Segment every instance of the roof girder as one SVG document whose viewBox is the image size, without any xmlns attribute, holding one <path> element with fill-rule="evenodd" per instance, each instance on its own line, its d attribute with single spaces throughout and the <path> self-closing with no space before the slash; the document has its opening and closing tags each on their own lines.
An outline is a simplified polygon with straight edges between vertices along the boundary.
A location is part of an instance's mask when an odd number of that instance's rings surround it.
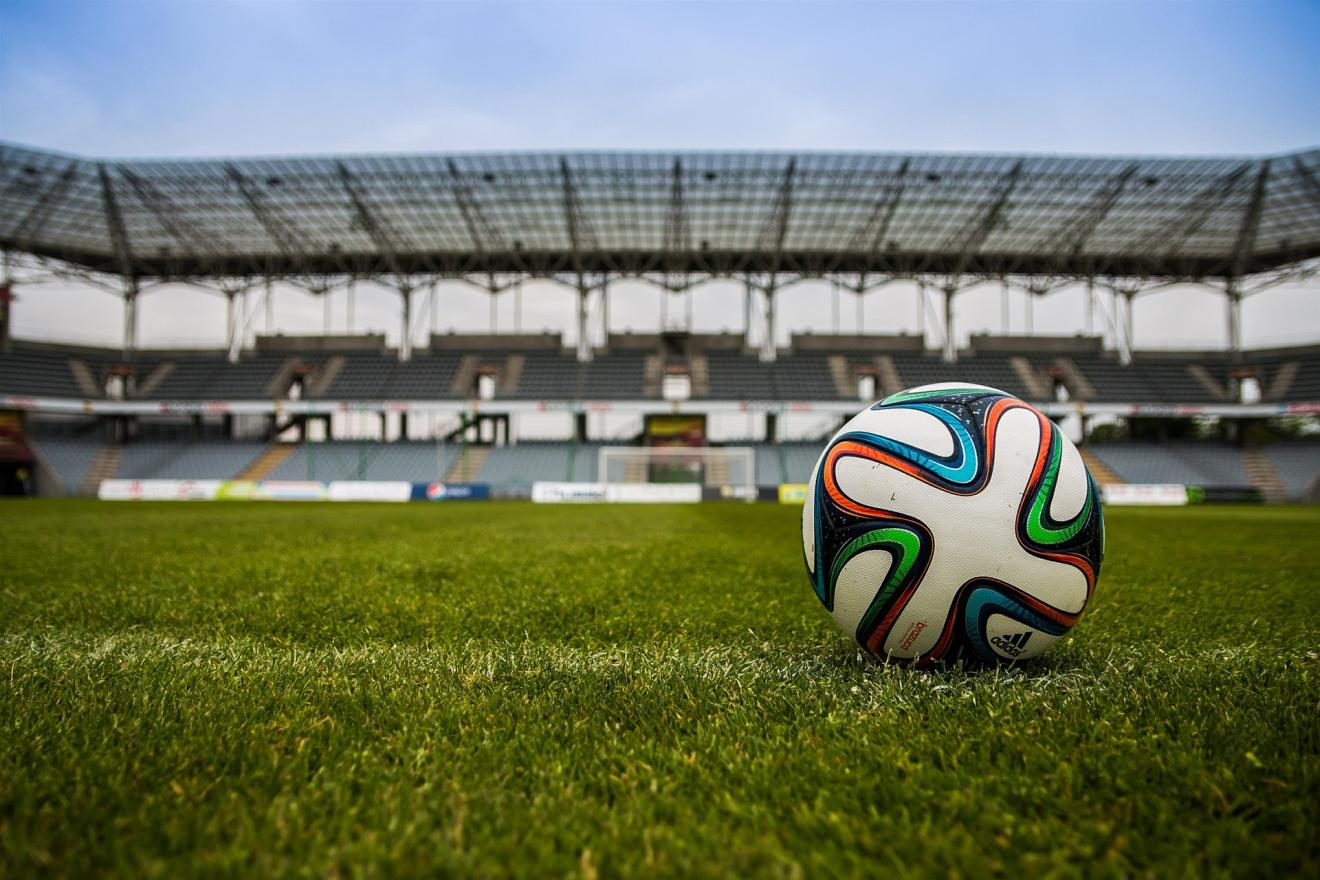
<svg viewBox="0 0 1320 880">
<path fill-rule="evenodd" d="M 132 236 L 133 271 L 144 277 L 198 277 L 256 273 L 380 275 L 399 270 L 417 274 L 627 272 L 759 273 L 990 276 L 1007 273 L 1197 279 L 1260 273 L 1320 256 L 1320 200 L 1313 170 L 1319 151 L 1279 156 L 1261 187 L 1250 247 L 1241 246 L 1254 188 L 1239 169 L 1260 170 L 1259 159 L 1088 159 L 1063 157 L 698 154 L 634 154 L 374 157 L 264 160 L 106 161 L 122 221 Z M 96 271 L 122 272 L 94 162 L 0 144 L 0 214 L 20 218 L 0 233 L 0 246 Z M 342 164 L 350 168 L 363 233 L 344 238 Z"/>
</svg>

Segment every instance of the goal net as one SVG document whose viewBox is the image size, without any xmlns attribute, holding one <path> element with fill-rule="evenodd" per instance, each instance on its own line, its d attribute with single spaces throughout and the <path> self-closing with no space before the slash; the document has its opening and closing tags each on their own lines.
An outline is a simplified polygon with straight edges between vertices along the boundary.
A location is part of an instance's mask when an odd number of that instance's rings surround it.
<svg viewBox="0 0 1320 880">
<path fill-rule="evenodd" d="M 647 447 L 630 446 L 626 447 L 604 447 L 599 450 L 598 479 L 603 484 L 647 483 L 694 484 L 715 488 L 729 487 L 754 493 L 756 485 L 754 449 L 746 447 L 695 447 L 665 446 Z"/>
</svg>

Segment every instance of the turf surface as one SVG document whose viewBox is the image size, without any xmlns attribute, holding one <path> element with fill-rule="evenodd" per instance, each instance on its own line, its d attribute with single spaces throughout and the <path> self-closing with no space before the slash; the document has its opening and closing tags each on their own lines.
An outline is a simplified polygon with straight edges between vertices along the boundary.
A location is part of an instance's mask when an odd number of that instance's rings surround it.
<svg viewBox="0 0 1320 880">
<path fill-rule="evenodd" d="M 775 506 L 541 507 L 526 505 L 116 505 L 70 501 L 0 504 L 0 875 L 578 875 L 655 874 L 937 876 L 1315 874 L 1320 867 L 1320 509 L 1110 510 L 1108 555 L 1093 609 L 1047 660 L 993 673 L 889 669 L 859 659 L 819 607 L 802 570 L 796 509 Z"/>
</svg>

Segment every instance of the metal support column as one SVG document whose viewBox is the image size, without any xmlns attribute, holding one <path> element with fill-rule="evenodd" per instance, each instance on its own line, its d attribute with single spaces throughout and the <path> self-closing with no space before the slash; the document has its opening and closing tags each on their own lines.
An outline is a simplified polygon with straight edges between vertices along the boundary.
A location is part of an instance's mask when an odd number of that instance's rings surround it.
<svg viewBox="0 0 1320 880">
<path fill-rule="evenodd" d="M 856 331 L 859 335 L 865 333 L 865 308 L 864 310 L 866 290 L 860 283 L 857 290 L 856 311 L 856 324 L 857 326 Z"/>
<path fill-rule="evenodd" d="M 1025 335 L 1030 336 L 1034 335 L 1034 309 L 1036 293 L 1033 289 L 1027 287 L 1024 307 L 1024 329 Z"/>
<path fill-rule="evenodd" d="M 521 333 L 522 323 L 522 280 L 520 279 L 515 282 L 514 289 L 514 315 L 513 319 L 514 333 Z"/>
<path fill-rule="evenodd" d="M 354 331 L 355 317 L 355 279 L 350 278 L 347 285 L 346 294 L 346 333 L 351 335 Z"/>
<path fill-rule="evenodd" d="M 752 346 L 752 324 L 753 302 L 753 286 L 751 280 L 747 279 L 745 283 L 744 298 L 744 347 L 749 350 Z"/>
<path fill-rule="evenodd" d="M 838 335 L 840 331 L 840 284 L 836 281 L 831 281 L 832 329 L 833 334 Z"/>
<path fill-rule="evenodd" d="M 776 326 L 775 280 L 772 276 L 769 284 L 765 290 L 765 335 L 761 351 L 761 361 L 775 361 L 776 353 Z"/>
<path fill-rule="evenodd" d="M 412 330 L 411 321 L 412 289 L 408 286 L 403 286 L 399 290 L 402 299 L 401 320 L 401 337 L 399 346 L 398 357 L 400 361 L 407 361 L 411 359 L 412 347 Z"/>
<path fill-rule="evenodd" d="M 489 332 L 493 335 L 498 333 L 498 293 L 493 289 L 488 292 L 489 298 Z"/>
<path fill-rule="evenodd" d="M 922 337 L 924 347 L 925 343 L 926 329 L 926 313 L 927 307 L 926 284 L 925 280 L 918 280 L 917 287 L 917 327 L 918 335 Z"/>
<path fill-rule="evenodd" d="M 235 364 L 238 359 L 238 352 L 240 347 L 238 340 L 240 319 L 237 311 L 239 307 L 238 302 L 238 290 L 229 290 L 224 292 L 226 297 L 226 346 L 228 361 Z"/>
<path fill-rule="evenodd" d="M 1237 279 L 1230 278 L 1226 287 L 1227 313 L 1227 332 L 1229 349 L 1235 359 L 1240 358 L 1242 351 L 1241 326 L 1241 305 L 1242 299 L 1238 287 Z"/>
<path fill-rule="evenodd" d="M 323 335 L 328 336 L 332 334 L 332 303 L 328 288 L 321 291 L 323 310 Z M 271 332 L 269 317 L 267 323 L 267 333 Z M 269 314 L 269 299 L 267 299 L 268 316 Z"/>
<path fill-rule="evenodd" d="M 1095 295 L 1094 280 L 1092 277 L 1088 277 L 1086 288 L 1086 336 L 1094 335 L 1096 303 Z"/>
<path fill-rule="evenodd" d="M 1011 319 L 1010 316 L 1010 298 L 1011 288 L 1009 282 L 1005 279 L 1002 284 L 1001 293 L 1001 332 L 1006 335 L 1010 332 Z"/>
<path fill-rule="evenodd" d="M 1134 333 L 1134 319 L 1133 306 L 1134 292 L 1124 292 L 1121 299 L 1125 303 L 1119 352 L 1121 364 L 1126 365 L 1131 364 Z M 1114 305 L 1118 306 L 1117 298 Z"/>
<path fill-rule="evenodd" d="M 599 294 L 600 298 L 600 311 L 601 331 L 603 344 L 608 345 L 610 333 L 609 290 L 608 279 L 603 279 L 601 285 Z"/>
<path fill-rule="evenodd" d="M 438 282 L 432 280 L 428 296 L 429 298 L 429 324 L 431 336 L 434 336 L 438 331 Z"/>
<path fill-rule="evenodd" d="M 125 280 L 124 301 L 123 355 L 127 359 L 133 356 L 137 347 L 138 327 L 138 310 L 137 303 L 139 292 L 137 279 L 131 278 Z"/>
<path fill-rule="evenodd" d="M 951 286 L 944 289 L 945 299 L 944 305 L 945 309 L 944 324 L 945 345 L 943 358 L 945 362 L 952 363 L 956 362 L 957 354 L 956 337 L 953 306 L 956 289 Z"/>
<path fill-rule="evenodd" d="M 269 277 L 266 282 L 264 303 L 265 315 L 265 327 L 267 335 L 274 335 L 274 313 L 273 284 Z"/>
<path fill-rule="evenodd" d="M 2 253 L 0 265 L 0 351 L 8 351 L 10 340 L 12 336 L 12 315 L 13 285 L 11 272 L 10 251 L 6 248 Z"/>
<path fill-rule="evenodd" d="M 592 348 L 589 336 L 589 316 L 588 301 L 589 291 L 585 284 L 581 284 L 578 288 L 577 353 L 577 359 L 581 362 L 585 362 L 591 359 Z"/>
</svg>

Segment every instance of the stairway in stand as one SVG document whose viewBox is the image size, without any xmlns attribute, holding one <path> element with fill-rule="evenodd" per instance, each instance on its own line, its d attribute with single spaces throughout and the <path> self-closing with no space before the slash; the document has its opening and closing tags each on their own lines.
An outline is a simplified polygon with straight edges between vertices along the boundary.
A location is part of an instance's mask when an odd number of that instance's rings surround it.
<svg viewBox="0 0 1320 880">
<path fill-rule="evenodd" d="M 728 459 L 722 455 L 716 455 L 709 459 L 706 465 L 704 475 L 704 485 L 718 487 L 730 485 L 730 469 Z"/>
<path fill-rule="evenodd" d="M 236 480 L 256 481 L 265 479 L 292 454 L 297 444 L 276 442 L 267 447 L 259 456 L 250 463 L 237 475 Z"/>
<path fill-rule="evenodd" d="M 624 483 L 642 483 L 649 482 L 649 460 L 640 456 L 630 456 L 625 462 Z"/>
<path fill-rule="evenodd" d="M 1258 448 L 1247 448 L 1242 451 L 1243 466 L 1253 486 L 1260 490 L 1264 501 L 1268 503 L 1282 503 L 1288 501 L 1287 488 L 1280 478 L 1272 461 Z"/>
<path fill-rule="evenodd" d="M 1111 484 L 1122 484 L 1126 482 L 1123 478 L 1118 475 L 1088 448 L 1081 446 L 1078 450 L 1086 466 L 1098 484 L 1102 485 Z"/>
<path fill-rule="evenodd" d="M 488 446 L 466 446 L 446 476 L 446 482 L 473 482 L 489 456 L 492 448 Z"/>
<path fill-rule="evenodd" d="M 116 478 L 122 459 L 122 447 L 116 444 L 105 444 L 99 450 L 92 462 L 80 489 L 81 495 L 96 497 L 101 481 Z"/>
</svg>

